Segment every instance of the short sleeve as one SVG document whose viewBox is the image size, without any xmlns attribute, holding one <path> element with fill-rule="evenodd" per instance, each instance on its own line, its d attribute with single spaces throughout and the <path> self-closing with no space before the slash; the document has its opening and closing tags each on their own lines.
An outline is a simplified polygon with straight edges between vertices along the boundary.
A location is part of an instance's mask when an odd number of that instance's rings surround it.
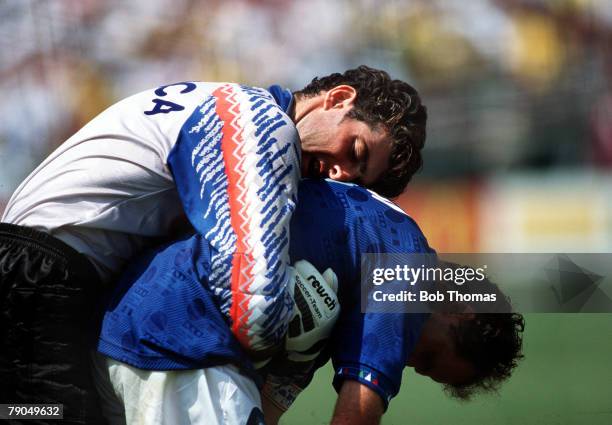
<svg viewBox="0 0 612 425">
<path fill-rule="evenodd" d="M 415 346 L 428 315 L 422 314 L 361 313 L 358 309 L 343 317 L 336 327 L 333 337 L 332 360 L 335 371 L 333 385 L 338 392 L 342 383 L 346 379 L 355 380 L 367 386 L 380 395 L 386 408 L 389 402 L 399 391 L 402 373 L 409 356 Z"/>
</svg>

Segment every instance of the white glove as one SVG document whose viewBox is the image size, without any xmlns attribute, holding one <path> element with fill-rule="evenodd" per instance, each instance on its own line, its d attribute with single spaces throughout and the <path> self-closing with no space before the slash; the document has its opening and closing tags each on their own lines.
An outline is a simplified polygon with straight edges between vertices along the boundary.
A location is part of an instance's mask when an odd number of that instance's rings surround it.
<svg viewBox="0 0 612 425">
<path fill-rule="evenodd" d="M 338 280 L 336 275 L 330 267 L 321 275 L 309 261 L 302 260 L 296 262 L 291 270 L 292 274 L 289 284 L 289 290 L 294 300 L 294 315 L 291 320 L 287 334 L 286 345 L 287 356 L 290 361 L 303 362 L 314 360 L 323 348 L 340 313 L 340 305 L 336 294 L 338 287 Z"/>
</svg>

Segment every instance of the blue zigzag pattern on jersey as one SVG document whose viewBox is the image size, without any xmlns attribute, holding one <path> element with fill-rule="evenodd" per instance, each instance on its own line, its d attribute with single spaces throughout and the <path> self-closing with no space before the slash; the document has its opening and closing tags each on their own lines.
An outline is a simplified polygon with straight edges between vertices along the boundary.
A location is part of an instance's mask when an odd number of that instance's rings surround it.
<svg viewBox="0 0 612 425">
<path fill-rule="evenodd" d="M 208 96 L 194 111 L 182 128 L 176 147 L 177 152 L 171 153 L 168 161 L 175 175 L 178 189 L 182 196 L 186 212 L 197 231 L 202 234 L 212 247 L 209 281 L 209 287 L 219 302 L 222 311 L 227 317 L 231 304 L 231 293 L 229 289 L 231 278 L 231 254 L 237 238 L 231 226 L 229 203 L 227 191 L 228 185 L 221 146 L 223 123 L 216 111 L 216 97 Z"/>
<path fill-rule="evenodd" d="M 290 120 L 280 110 L 273 97 L 266 90 L 242 86 L 233 86 L 233 90 L 241 90 L 248 99 L 240 104 L 240 113 L 250 115 L 255 128 L 244 133 L 244 137 L 255 137 L 249 144 L 254 143 L 256 158 L 254 168 L 264 183 L 255 191 L 258 198 L 257 214 L 261 216 L 263 254 L 266 262 L 265 277 L 270 283 L 259 291 L 263 299 L 256 302 L 263 309 L 265 335 L 257 335 L 264 341 L 277 340 L 284 334 L 292 306 L 291 297 L 283 284 L 287 279 L 282 262 L 289 260 L 281 255 L 289 247 L 288 218 L 295 208 L 296 200 L 297 166 L 299 148 L 297 140 L 280 136 L 281 129 L 290 124 Z M 217 98 L 209 95 L 194 111 L 182 128 L 177 144 L 168 161 L 172 169 L 185 206 L 185 210 L 195 228 L 210 243 L 211 249 L 210 273 L 208 277 L 209 287 L 219 303 L 221 311 L 228 317 L 232 302 L 231 283 L 232 263 L 237 237 L 231 225 L 227 178 L 221 145 L 225 123 L 216 112 Z M 285 219 L 286 227 L 279 225 Z M 283 199 L 290 195 L 289 203 Z M 287 194 L 291 186 L 293 193 Z"/>
<path fill-rule="evenodd" d="M 211 272 L 209 276 L 210 288 L 219 301 L 222 312 L 228 316 L 231 305 L 231 264 L 232 256 L 227 254 L 235 245 L 237 237 L 231 226 L 229 200 L 227 192 L 228 184 L 221 146 L 223 122 L 216 113 L 216 98 L 212 97 L 199 108 L 203 116 L 202 121 L 209 122 L 208 126 L 202 128 L 203 136 L 201 141 L 192 152 L 192 163 L 201 184 L 200 198 L 204 199 L 207 193 L 208 206 L 204 214 L 205 219 L 211 217 L 211 212 L 216 224 L 204 235 L 216 249 L 211 257 Z M 194 157 L 200 157 L 200 163 L 195 165 Z M 199 167 L 204 163 L 208 167 Z"/>
<path fill-rule="evenodd" d="M 287 280 L 286 271 L 281 274 L 284 259 L 278 254 L 288 251 L 289 238 L 288 229 L 280 226 L 280 222 L 285 219 L 288 225 L 288 217 L 295 209 L 296 197 L 295 190 L 290 200 L 279 208 L 278 204 L 279 198 L 287 193 L 289 185 L 297 182 L 296 170 L 292 161 L 287 160 L 287 155 L 295 155 L 295 151 L 289 151 L 296 144 L 295 140 L 279 140 L 277 131 L 289 124 L 287 117 L 279 111 L 272 96 L 266 90 L 244 86 L 240 89 L 249 96 L 250 109 L 254 114 L 252 121 L 256 128 L 254 135 L 256 139 L 256 153 L 260 159 L 256 162 L 255 167 L 265 184 L 256 193 L 263 206 L 258 210 L 262 217 L 261 225 L 264 231 L 264 237 L 261 241 L 265 249 L 264 254 L 267 264 L 265 277 L 271 282 L 263 290 L 268 304 L 264 312 L 265 317 L 264 328 L 269 330 L 269 334 L 264 334 L 263 339 L 277 339 L 285 333 L 287 324 L 292 302 L 286 289 L 282 284 Z M 278 298 L 284 294 L 284 303 Z M 279 323 L 275 327 L 274 322 Z"/>
</svg>

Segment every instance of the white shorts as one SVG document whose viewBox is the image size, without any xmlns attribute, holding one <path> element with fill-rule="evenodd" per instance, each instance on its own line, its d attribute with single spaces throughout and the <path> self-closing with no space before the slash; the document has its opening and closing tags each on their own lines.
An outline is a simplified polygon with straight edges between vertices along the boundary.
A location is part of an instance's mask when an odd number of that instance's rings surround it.
<svg viewBox="0 0 612 425">
<path fill-rule="evenodd" d="M 104 415 L 110 425 L 182 425 L 263 424 L 260 395 L 257 387 L 251 379 L 241 374 L 235 366 L 227 365 L 195 370 L 167 371 L 155 371 L 139 369 L 104 356 L 99 353 L 93 353 L 94 377 L 101 400 Z"/>
</svg>

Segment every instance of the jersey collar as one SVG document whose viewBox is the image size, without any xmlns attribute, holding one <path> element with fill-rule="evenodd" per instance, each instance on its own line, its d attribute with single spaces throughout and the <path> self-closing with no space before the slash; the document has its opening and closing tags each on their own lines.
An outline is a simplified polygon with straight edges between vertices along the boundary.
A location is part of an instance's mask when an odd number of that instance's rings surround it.
<svg viewBox="0 0 612 425">
<path fill-rule="evenodd" d="M 291 116 L 291 113 L 294 106 L 294 99 L 293 95 L 290 90 L 284 88 L 278 85 L 273 85 L 268 88 L 268 90 L 274 98 L 277 104 L 282 108 L 284 112 Z"/>
</svg>

